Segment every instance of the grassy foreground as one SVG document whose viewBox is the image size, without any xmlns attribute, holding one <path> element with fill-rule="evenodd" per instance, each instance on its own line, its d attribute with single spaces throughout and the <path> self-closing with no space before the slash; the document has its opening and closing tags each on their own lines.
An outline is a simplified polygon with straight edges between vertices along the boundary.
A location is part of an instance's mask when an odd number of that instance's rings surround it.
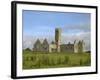
<svg viewBox="0 0 100 80">
<path fill-rule="evenodd" d="M 65 67 L 73 67 L 77 66 L 75 67 L 84 66 L 90 66 L 91 64 L 91 57 L 90 53 L 58 53 L 54 52 L 50 53 L 46 52 L 48 53 L 44 52 L 37 52 L 27 51 L 23 51 L 23 69 L 31 69 L 46 68 L 50 68 Z"/>
</svg>

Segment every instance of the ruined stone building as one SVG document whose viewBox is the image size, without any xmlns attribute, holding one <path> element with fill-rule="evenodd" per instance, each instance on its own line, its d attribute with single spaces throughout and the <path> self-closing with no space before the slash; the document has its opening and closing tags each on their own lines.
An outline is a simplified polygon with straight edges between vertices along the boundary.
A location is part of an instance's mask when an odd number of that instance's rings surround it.
<svg viewBox="0 0 100 80">
<path fill-rule="evenodd" d="M 68 44 L 61 44 L 61 29 L 57 28 L 55 30 L 55 41 L 53 41 L 49 44 L 47 40 L 48 39 L 44 39 L 43 43 L 41 43 L 41 42 L 38 38 L 34 45 L 33 51 L 37 51 L 50 52 L 62 52 L 75 53 L 82 53 L 83 51 L 83 47 L 84 49 L 83 42 L 84 44 L 83 40 L 76 41 L 76 39 L 73 44 L 69 42 Z"/>
<path fill-rule="evenodd" d="M 36 51 L 43 51 L 48 52 L 49 50 L 49 45 L 46 39 L 42 42 L 44 43 L 41 43 L 39 39 L 35 42 L 33 50 Z"/>
</svg>

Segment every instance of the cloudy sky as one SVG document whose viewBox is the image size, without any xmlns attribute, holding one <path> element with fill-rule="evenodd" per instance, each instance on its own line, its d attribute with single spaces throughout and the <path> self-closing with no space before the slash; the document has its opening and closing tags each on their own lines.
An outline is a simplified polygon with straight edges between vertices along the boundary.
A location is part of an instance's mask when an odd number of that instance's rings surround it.
<svg viewBox="0 0 100 80">
<path fill-rule="evenodd" d="M 22 16 L 23 20 L 23 48 L 28 48 L 26 47 L 32 48 L 33 46 L 33 45 L 38 38 L 42 41 L 41 42 L 46 38 L 50 44 L 51 41 L 54 41 L 55 32 L 55 28 L 61 28 L 61 43 L 63 44 L 67 44 L 69 41 L 73 43 L 75 39 L 76 40 L 84 40 L 85 44 L 86 44 L 85 46 L 86 50 L 90 50 L 90 42 L 91 30 L 90 23 L 91 25 L 90 19 L 91 21 L 91 15 L 88 13 L 82 13 L 66 12 L 58 12 L 36 11 L 23 10 L 23 15 L 22 13 L 23 17 Z"/>
</svg>

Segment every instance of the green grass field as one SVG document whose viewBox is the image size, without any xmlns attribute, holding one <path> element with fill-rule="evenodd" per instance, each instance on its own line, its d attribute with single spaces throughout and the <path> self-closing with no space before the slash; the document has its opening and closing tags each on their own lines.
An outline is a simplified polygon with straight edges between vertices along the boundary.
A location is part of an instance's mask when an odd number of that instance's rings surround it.
<svg viewBox="0 0 100 80">
<path fill-rule="evenodd" d="M 85 66 L 90 66 L 91 64 L 91 57 L 90 53 L 58 53 L 54 52 L 50 53 L 46 52 L 37 52 L 27 51 L 23 51 L 23 69 L 31 69 L 46 68 L 50 68 L 65 67 L 77 67 L 82 66 L 80 67 Z"/>
</svg>

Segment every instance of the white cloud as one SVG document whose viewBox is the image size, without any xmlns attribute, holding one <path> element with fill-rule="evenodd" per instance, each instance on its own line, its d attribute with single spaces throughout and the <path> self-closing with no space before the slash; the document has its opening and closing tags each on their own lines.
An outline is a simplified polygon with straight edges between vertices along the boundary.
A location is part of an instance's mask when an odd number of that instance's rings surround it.
<svg viewBox="0 0 100 80">
<path fill-rule="evenodd" d="M 90 24 L 77 24 L 79 25 L 74 25 L 66 26 L 61 28 L 62 30 L 62 34 L 66 34 L 64 35 L 68 34 L 73 35 L 73 34 L 78 35 L 86 33 L 91 31 Z"/>
</svg>

